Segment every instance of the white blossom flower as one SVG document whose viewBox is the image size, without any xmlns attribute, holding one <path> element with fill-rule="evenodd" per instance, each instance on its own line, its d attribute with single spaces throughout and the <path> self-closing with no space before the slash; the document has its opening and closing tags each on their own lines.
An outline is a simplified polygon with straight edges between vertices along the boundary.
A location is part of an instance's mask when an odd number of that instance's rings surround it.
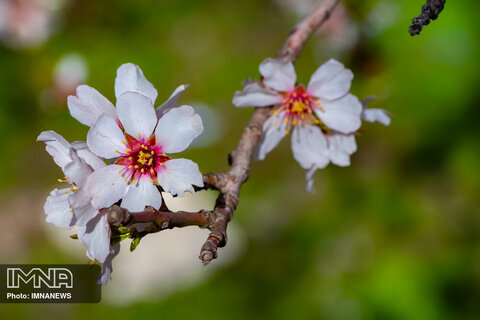
<svg viewBox="0 0 480 320">
<path fill-rule="evenodd" d="M 378 122 L 386 126 L 390 124 L 391 120 L 389 114 L 390 113 L 382 109 L 368 108 L 368 102 L 373 100 L 376 98 L 373 96 L 371 96 L 361 100 L 363 110 L 361 116 L 362 120 L 369 122 Z"/>
<path fill-rule="evenodd" d="M 181 152 L 186 149 L 195 138 L 203 132 L 203 125 L 201 119 L 190 106 L 177 107 L 178 96 L 188 87 L 185 85 L 179 86 L 165 103 L 155 110 L 154 105 L 158 92 L 147 79 L 139 67 L 132 64 L 124 64 L 118 69 L 115 83 L 116 107 L 92 87 L 78 86 L 77 95 L 68 97 L 68 105 L 72 116 L 82 123 L 91 127 L 87 136 L 88 147 L 98 156 L 108 159 L 115 159 L 114 163 L 96 171 L 89 177 L 88 186 L 89 194 L 92 198 L 92 206 L 98 209 L 109 207 L 122 198 L 121 206 L 131 211 L 140 211 L 149 206 L 159 209 L 163 201 L 157 186 L 174 195 L 182 196 L 185 191 L 194 192 L 193 185 L 203 186 L 202 176 L 196 164 L 188 159 L 172 159 L 169 154 Z"/>
<path fill-rule="evenodd" d="M 345 153 L 350 154 L 354 152 L 356 148 L 353 136 L 347 139 L 338 137 L 350 135 L 358 130 L 361 124 L 362 105 L 356 97 L 349 93 L 353 73 L 338 62 L 332 59 L 320 66 L 312 76 L 306 89 L 303 85 L 296 85 L 296 74 L 292 63 L 268 58 L 260 64 L 261 82 L 251 82 L 246 85 L 243 91 L 236 92 L 232 103 L 238 107 L 254 106 L 259 107 L 264 107 L 272 105 L 278 105 L 264 124 L 262 137 L 254 156 L 261 161 L 284 137 L 292 132 L 292 149 L 294 157 L 297 161 L 307 172 L 307 189 L 313 192 L 310 181 L 316 169 L 324 168 L 329 162 L 339 165 L 346 165 L 350 164 L 345 159 Z"/>
<path fill-rule="evenodd" d="M 110 227 L 108 223 L 106 213 L 93 208 L 85 188 L 86 180 L 93 171 L 106 166 L 102 159 L 93 154 L 87 147 L 85 142 L 68 143 L 62 136 L 52 131 L 47 131 L 40 134 L 37 140 L 45 143 L 47 152 L 52 156 L 56 164 L 60 166 L 65 175 L 65 179 L 59 179 L 59 182 L 67 182 L 71 187 L 58 190 L 54 189 L 47 198 L 44 208 L 47 216 L 46 221 L 64 229 L 70 229 L 74 226 L 79 226 L 78 238 L 87 248 L 87 256 L 92 260 L 96 260 L 106 265 L 107 258 L 115 251 L 110 246 Z M 106 279 L 105 284 L 108 278 L 103 277 L 102 281 Z M 109 264 L 111 270 L 111 260 Z"/>
</svg>

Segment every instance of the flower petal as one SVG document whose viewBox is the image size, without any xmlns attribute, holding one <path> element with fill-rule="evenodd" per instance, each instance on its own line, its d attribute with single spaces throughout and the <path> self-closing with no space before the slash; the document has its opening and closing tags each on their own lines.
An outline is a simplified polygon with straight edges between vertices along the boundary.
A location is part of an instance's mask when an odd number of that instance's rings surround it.
<svg viewBox="0 0 480 320">
<path fill-rule="evenodd" d="M 73 150 L 74 149 L 75 150 L 79 158 L 83 160 L 94 170 L 98 169 L 102 167 L 106 166 L 105 162 L 99 157 L 89 150 L 86 142 L 82 141 L 76 141 L 72 143 Z"/>
<path fill-rule="evenodd" d="M 143 95 L 147 97 L 151 100 L 152 104 L 154 104 L 158 94 L 157 90 L 154 87 L 145 77 L 142 71 L 138 66 L 131 63 L 127 63 L 119 67 L 117 71 L 117 76 L 115 80 L 115 95 L 117 99 L 125 92 L 135 92 Z"/>
<path fill-rule="evenodd" d="M 314 194 L 316 193 L 316 191 L 314 187 L 314 175 L 315 173 L 318 169 L 314 164 L 311 168 L 306 170 L 306 188 L 307 192 Z"/>
<path fill-rule="evenodd" d="M 267 119 L 263 126 L 263 133 L 261 138 L 255 150 L 253 155 L 254 159 L 259 160 L 264 160 L 266 155 L 277 146 L 280 141 L 286 136 L 287 125 L 283 118 L 281 114 L 274 114 Z"/>
<path fill-rule="evenodd" d="M 187 85 L 181 85 L 177 87 L 171 95 L 162 105 L 157 108 L 156 109 L 156 114 L 158 119 L 171 109 L 176 107 L 178 106 L 178 102 L 179 96 L 189 87 L 188 83 Z"/>
<path fill-rule="evenodd" d="M 105 261 L 103 264 L 101 273 L 99 278 L 97 282 L 101 285 L 106 285 L 108 281 L 109 281 L 111 277 L 110 276 L 113 271 L 112 263 L 113 259 L 117 256 L 120 250 L 120 244 L 117 244 L 111 248 L 110 252 Z"/>
<path fill-rule="evenodd" d="M 195 113 L 194 109 L 189 106 L 185 105 L 180 107 L 172 109 L 159 119 L 158 124 L 155 131 L 156 141 L 162 149 L 162 152 L 171 153 L 177 153 L 186 149 L 194 139 L 200 135 L 203 131 L 203 124 L 199 115 Z"/>
<path fill-rule="evenodd" d="M 253 82 L 248 84 L 244 87 L 243 91 L 239 91 L 235 92 L 232 102 L 236 107 L 262 107 L 269 106 L 281 103 L 283 99 L 277 92 L 261 86 L 257 82 Z"/>
<path fill-rule="evenodd" d="M 332 163 L 336 165 L 344 167 L 350 165 L 350 155 L 354 153 L 357 149 L 357 147 L 354 134 L 345 134 L 334 132 L 330 132 L 327 134 L 328 152 L 329 156 Z"/>
<path fill-rule="evenodd" d="M 323 168 L 328 164 L 329 160 L 327 156 L 327 144 L 323 133 L 319 127 L 315 126 L 306 127 L 297 125 L 292 132 L 292 149 L 293 155 L 297 162 L 305 169 L 310 169 L 314 166 L 318 168 Z"/>
<path fill-rule="evenodd" d="M 193 185 L 201 187 L 203 186 L 203 178 L 200 172 L 197 164 L 190 160 L 186 159 L 174 159 L 165 162 L 163 170 L 159 171 L 157 176 L 158 182 L 165 192 L 169 192 L 173 195 L 183 196 L 184 192 L 187 191 L 194 193 Z"/>
<path fill-rule="evenodd" d="M 296 76 L 295 70 L 293 64 L 289 62 L 282 61 L 277 59 L 267 58 L 260 64 L 259 68 L 260 72 L 263 77 L 263 83 L 269 87 L 279 91 L 287 92 L 292 90 L 295 88 Z"/>
<path fill-rule="evenodd" d="M 362 106 L 359 100 L 353 94 L 348 94 L 339 99 L 331 101 L 329 100 L 319 100 L 323 109 L 316 109 L 315 111 L 318 117 L 331 129 L 344 133 L 350 133 L 360 129 L 361 121 L 360 115 L 362 111 Z"/>
<path fill-rule="evenodd" d="M 109 159 L 119 157 L 119 151 L 124 151 L 126 148 L 122 141 L 124 141 L 124 134 L 115 121 L 110 116 L 103 114 L 98 120 L 95 125 L 91 127 L 87 135 L 87 144 L 90 150 L 97 155 Z"/>
<path fill-rule="evenodd" d="M 46 145 L 46 151 L 52 156 L 54 161 L 57 165 L 63 169 L 68 163 L 72 161 L 70 155 L 71 145 L 60 135 L 53 131 L 44 131 L 38 136 L 37 141 L 44 142 Z"/>
<path fill-rule="evenodd" d="M 89 177 L 87 181 L 86 188 L 90 197 L 92 198 L 92 206 L 97 209 L 105 208 L 109 207 L 123 197 L 127 191 L 128 185 L 127 181 L 121 173 L 118 173 L 125 167 L 120 165 L 109 165 L 93 172 Z"/>
<path fill-rule="evenodd" d="M 316 70 L 312 76 L 306 90 L 314 96 L 330 100 L 338 99 L 348 93 L 351 85 L 351 81 L 353 78 L 353 74 L 350 70 L 345 68 L 343 64 L 333 59 L 330 59 Z"/>
<path fill-rule="evenodd" d="M 114 119 L 116 119 L 116 115 L 115 108 L 111 102 L 102 95 L 95 89 L 86 85 L 79 85 L 76 90 L 76 96 L 68 96 L 67 100 L 67 104 L 70 111 L 71 115 L 81 123 L 91 127 L 93 126 L 98 119 L 103 113 L 107 114 Z"/>
<path fill-rule="evenodd" d="M 377 109 L 372 108 L 368 109 L 364 109 L 361 115 L 362 119 L 368 122 L 378 122 L 386 126 L 390 124 L 391 120 L 386 111 L 382 109 Z"/>
<path fill-rule="evenodd" d="M 81 186 L 85 185 L 85 182 L 88 177 L 93 171 L 93 170 L 86 162 L 82 160 L 73 152 L 72 153 L 73 161 L 66 165 L 63 171 L 68 178 L 68 179 L 73 181 L 77 186 Z"/>
<path fill-rule="evenodd" d="M 89 221 L 85 226 L 79 228 L 78 233 L 78 238 L 87 248 L 87 255 L 90 260 L 96 260 L 100 262 L 100 263 L 104 263 L 107 257 L 110 253 L 110 235 L 111 233 L 109 224 L 108 223 L 107 216 L 104 212 L 103 214 L 99 214 L 94 218 Z"/>
<path fill-rule="evenodd" d="M 58 227 L 66 229 L 71 229 L 75 223 L 74 219 L 73 214 L 70 210 L 70 204 L 68 200 L 69 194 L 68 196 L 69 189 L 54 189 L 47 198 L 46 202 L 44 206 L 44 210 L 47 216 L 45 221 Z"/>
<path fill-rule="evenodd" d="M 134 137 L 140 136 L 146 138 L 150 137 L 157 123 L 157 119 L 154 107 L 150 99 L 142 94 L 131 92 L 127 92 L 118 97 L 117 105 L 117 113 L 120 121 L 126 132 L 127 133 Z"/>
<path fill-rule="evenodd" d="M 162 203 L 162 197 L 158 189 L 154 183 L 150 182 L 150 178 L 146 176 L 139 179 L 138 183 L 131 185 L 128 190 L 122 201 L 121 206 L 122 207 L 132 212 L 141 211 L 145 210 L 145 206 L 150 206 L 159 209 Z"/>
<path fill-rule="evenodd" d="M 90 202 L 89 202 L 79 207 L 73 208 L 73 212 L 75 219 L 75 224 L 78 226 L 86 226 L 89 221 L 96 217 L 99 213 L 98 209 L 93 208 Z M 77 194 L 78 192 L 74 193 Z"/>
</svg>

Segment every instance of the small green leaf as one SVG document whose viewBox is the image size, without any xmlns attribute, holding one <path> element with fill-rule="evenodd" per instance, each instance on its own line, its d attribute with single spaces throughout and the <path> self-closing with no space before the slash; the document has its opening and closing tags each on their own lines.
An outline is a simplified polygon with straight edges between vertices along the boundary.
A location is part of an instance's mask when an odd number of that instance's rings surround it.
<svg viewBox="0 0 480 320">
<path fill-rule="evenodd" d="M 139 237 L 135 238 L 134 238 L 131 243 L 130 250 L 131 252 L 135 250 L 139 243 L 141 238 Z"/>
</svg>

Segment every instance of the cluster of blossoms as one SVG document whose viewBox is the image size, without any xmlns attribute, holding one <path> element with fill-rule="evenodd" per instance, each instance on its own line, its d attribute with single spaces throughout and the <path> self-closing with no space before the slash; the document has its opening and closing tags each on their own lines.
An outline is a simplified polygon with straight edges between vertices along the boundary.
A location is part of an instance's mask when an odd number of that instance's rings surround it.
<svg viewBox="0 0 480 320">
<path fill-rule="evenodd" d="M 260 65 L 259 69 L 262 77 L 260 81 L 251 81 L 246 84 L 243 90 L 235 93 L 233 100 L 233 104 L 238 107 L 265 107 L 275 105 L 271 115 L 263 125 L 263 134 L 254 155 L 256 159 L 261 160 L 286 136 L 291 134 L 293 155 L 299 164 L 306 170 L 307 190 L 314 193 L 313 176 L 316 170 L 324 168 L 331 162 L 339 166 L 350 166 L 350 157 L 357 149 L 355 135 L 361 125 L 361 120 L 372 122 L 377 121 L 387 126 L 391 120 L 384 110 L 378 109 L 366 109 L 366 104 L 362 104 L 355 96 L 349 93 L 353 74 L 338 61 L 331 59 L 317 69 L 312 76 L 307 87 L 296 85 L 296 75 L 293 64 L 276 59 L 267 58 Z"/>
<path fill-rule="evenodd" d="M 78 226 L 78 238 L 87 248 L 87 257 L 104 264 L 99 282 L 104 285 L 109 280 L 112 269 L 112 259 L 119 253 L 119 244 L 111 246 L 111 231 L 107 219 L 107 208 L 118 202 L 120 206 L 131 211 L 140 211 L 149 206 L 159 209 L 163 201 L 160 190 L 181 196 L 187 191 L 194 193 L 193 185 L 203 187 L 202 175 L 196 163 L 186 159 L 174 159 L 169 155 L 184 151 L 203 130 L 202 120 L 189 105 L 177 106 L 179 95 L 188 87 L 184 85 L 179 86 L 165 103 L 155 109 L 154 105 L 157 97 L 157 91 L 145 77 L 138 66 L 131 64 L 124 64 L 118 69 L 115 84 L 116 107 L 95 89 L 85 85 L 78 86 L 76 96 L 68 96 L 68 106 L 72 116 L 82 123 L 90 127 L 86 142 L 69 143 L 60 135 L 52 131 L 41 132 L 37 140 L 45 143 L 47 151 L 65 174 L 65 178 L 58 181 L 70 184 L 67 189 L 54 189 L 48 197 L 44 208 L 47 215 L 46 221 L 66 230 Z"/>
</svg>

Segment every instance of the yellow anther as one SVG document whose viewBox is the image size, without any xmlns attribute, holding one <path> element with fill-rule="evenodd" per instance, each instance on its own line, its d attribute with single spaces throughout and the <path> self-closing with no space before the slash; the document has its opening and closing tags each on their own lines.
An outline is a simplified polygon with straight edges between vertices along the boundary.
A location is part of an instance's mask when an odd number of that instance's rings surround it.
<svg viewBox="0 0 480 320">
<path fill-rule="evenodd" d="M 66 176 L 63 178 L 66 180 L 70 179 Z"/>
<path fill-rule="evenodd" d="M 131 157 L 127 158 L 130 160 L 133 160 L 133 158 Z"/>
<path fill-rule="evenodd" d="M 150 182 L 153 182 L 153 179 L 150 179 Z"/>
<path fill-rule="evenodd" d="M 118 173 L 121 174 L 122 170 L 119 170 Z"/>
<path fill-rule="evenodd" d="M 298 96 L 297 95 L 294 91 L 293 96 L 294 97 Z"/>
<path fill-rule="evenodd" d="M 299 119 L 298 124 L 302 124 L 302 121 L 300 120 Z"/>
<path fill-rule="evenodd" d="M 70 209 L 69 212 L 72 212 L 72 209 Z"/>
<path fill-rule="evenodd" d="M 304 119 L 305 117 L 304 113 L 303 115 L 302 113 L 301 118 Z"/>
<path fill-rule="evenodd" d="M 74 184 L 74 181 L 72 180 L 68 181 L 73 184 Z"/>
<path fill-rule="evenodd" d="M 143 167 L 140 171 L 143 173 L 145 173 L 143 172 L 145 171 Z"/>
<path fill-rule="evenodd" d="M 64 191 L 65 194 L 69 193 L 67 192 L 69 191 Z"/>
<path fill-rule="evenodd" d="M 289 103 L 293 103 L 293 99 L 291 99 L 290 98 Z"/>
<path fill-rule="evenodd" d="M 319 106 L 319 109 L 321 110 L 325 109 L 321 106 Z"/>
<path fill-rule="evenodd" d="M 288 135 L 289 135 L 289 130 L 285 130 L 285 134 Z"/>
<path fill-rule="evenodd" d="M 152 149 L 151 154 L 151 155 L 155 155 L 153 154 L 155 153 Z"/>
<path fill-rule="evenodd" d="M 154 169 L 152 168 L 151 167 L 150 172 L 153 174 L 154 173 Z"/>
<path fill-rule="evenodd" d="M 278 113 L 275 109 L 272 113 L 275 115 Z"/>
<path fill-rule="evenodd" d="M 273 122 L 273 126 L 277 126 L 277 122 Z"/>
<path fill-rule="evenodd" d="M 141 138 L 141 134 L 138 134 L 138 138 Z"/>
<path fill-rule="evenodd" d="M 134 168 L 137 169 L 138 169 L 138 165 L 135 165 Z"/>
<path fill-rule="evenodd" d="M 314 122 L 316 123 L 314 124 L 319 124 L 321 122 L 317 119 L 316 118 Z"/>
<path fill-rule="evenodd" d="M 128 168 L 131 169 L 134 167 L 131 165 L 129 165 Z"/>
<path fill-rule="evenodd" d="M 122 141 L 122 144 L 126 144 L 126 141 Z"/>
<path fill-rule="evenodd" d="M 303 97 L 307 97 L 307 94 L 305 93 L 304 92 Z"/>
<path fill-rule="evenodd" d="M 160 163 L 161 166 L 165 165 L 163 164 L 165 163 Z"/>
<path fill-rule="evenodd" d="M 148 160 L 148 165 L 151 165 L 152 164 L 153 158 L 150 158 L 149 162 Z"/>
<path fill-rule="evenodd" d="M 125 182 L 128 180 L 125 178 L 124 181 Z"/>
<path fill-rule="evenodd" d="M 131 149 L 126 149 L 126 152 L 129 153 L 131 152 Z"/>
<path fill-rule="evenodd" d="M 65 181 L 61 179 L 57 179 L 58 182 L 63 182 Z"/>
<path fill-rule="evenodd" d="M 288 123 L 289 121 L 288 117 L 286 120 L 285 118 L 285 123 Z"/>
<path fill-rule="evenodd" d="M 135 184 L 136 180 L 134 179 L 130 182 L 133 184 Z"/>
<path fill-rule="evenodd" d="M 294 119 L 292 122 L 293 125 L 296 125 L 296 121 Z"/>
<path fill-rule="evenodd" d="M 165 157 L 167 155 L 165 153 L 161 153 L 163 154 L 161 155 Z"/>
<path fill-rule="evenodd" d="M 117 150 L 115 150 L 115 153 L 119 153 L 119 151 Z"/>
</svg>

